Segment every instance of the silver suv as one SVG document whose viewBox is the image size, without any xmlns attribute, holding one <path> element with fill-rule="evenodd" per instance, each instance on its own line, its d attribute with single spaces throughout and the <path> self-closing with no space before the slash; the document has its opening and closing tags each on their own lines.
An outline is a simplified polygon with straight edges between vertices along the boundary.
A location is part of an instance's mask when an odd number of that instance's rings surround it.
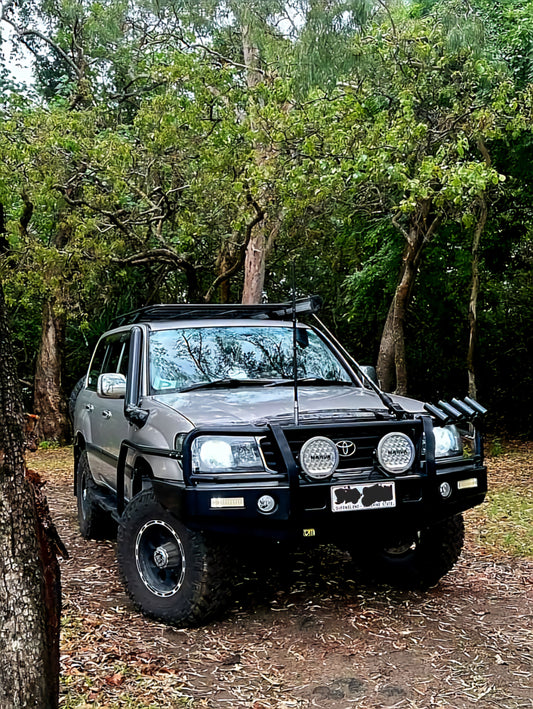
<svg viewBox="0 0 533 709">
<path fill-rule="evenodd" d="M 382 580 L 421 587 L 432 585 L 456 563 L 465 537 L 461 512 L 484 501 L 487 482 L 479 425 L 486 410 L 471 398 L 433 406 L 381 392 L 369 368 L 359 367 L 325 328 L 296 323 L 295 313 L 316 315 L 320 299 L 312 298 L 290 304 L 242 305 L 163 305 L 147 307 L 121 317 L 97 344 L 87 374 L 76 394 L 74 412 L 75 489 L 80 529 L 85 539 L 103 535 L 113 518 L 118 524 L 117 556 L 124 583 L 136 606 L 148 615 L 181 626 L 203 623 L 224 605 L 231 585 L 231 555 L 246 540 L 313 543 L 332 542 L 349 551 L 357 564 Z"/>
</svg>

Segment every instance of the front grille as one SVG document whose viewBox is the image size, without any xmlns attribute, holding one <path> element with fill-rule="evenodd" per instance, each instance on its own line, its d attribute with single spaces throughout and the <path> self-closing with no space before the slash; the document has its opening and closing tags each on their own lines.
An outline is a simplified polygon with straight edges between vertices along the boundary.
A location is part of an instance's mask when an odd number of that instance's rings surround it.
<svg viewBox="0 0 533 709">
<path fill-rule="evenodd" d="M 377 433 L 361 435 L 357 435 L 351 430 L 347 436 L 345 433 L 329 433 L 321 432 L 313 435 L 323 435 L 329 438 L 336 444 L 343 442 L 355 444 L 355 452 L 344 456 L 339 453 L 339 461 L 338 472 L 362 468 L 373 467 L 374 461 L 374 454 L 381 436 Z M 292 452 L 297 462 L 299 463 L 299 453 L 306 440 L 313 437 L 312 435 L 299 435 L 289 440 L 289 444 Z"/>
<path fill-rule="evenodd" d="M 276 455 L 273 443 L 268 437 L 262 437 L 260 443 L 261 450 L 268 470 L 277 471 L 279 467 L 277 463 Z"/>
<path fill-rule="evenodd" d="M 417 448 L 422 434 L 422 426 L 418 420 L 402 421 L 371 422 L 348 425 L 333 424 L 309 427 L 291 427 L 284 430 L 285 435 L 294 458 L 299 466 L 299 456 L 302 445 L 308 440 L 316 436 L 324 436 L 330 439 L 336 444 L 344 442 L 355 445 L 355 451 L 349 451 L 348 455 L 339 455 L 339 465 L 335 475 L 341 477 L 353 471 L 362 472 L 369 472 L 375 469 L 375 452 L 381 438 L 387 433 L 400 430 L 411 437 Z M 261 440 L 261 446 L 266 463 L 269 469 L 277 471 L 279 467 L 276 455 L 275 444 L 266 437 Z"/>
</svg>

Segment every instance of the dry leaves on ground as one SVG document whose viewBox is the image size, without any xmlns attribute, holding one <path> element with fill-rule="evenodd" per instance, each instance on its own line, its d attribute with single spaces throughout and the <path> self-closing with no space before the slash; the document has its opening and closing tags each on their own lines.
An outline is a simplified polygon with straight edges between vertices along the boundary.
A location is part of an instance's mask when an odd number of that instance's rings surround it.
<svg viewBox="0 0 533 709">
<path fill-rule="evenodd" d="M 78 535 L 69 450 L 38 451 L 29 462 L 48 479 L 46 490 L 57 527 L 71 555 L 62 565 L 64 606 L 62 648 L 62 707 L 151 708 L 305 709 L 309 707 L 374 709 L 386 707 L 463 709 L 471 707 L 509 709 L 533 708 L 533 561 L 485 547 L 479 531 L 484 515 L 474 510 L 467 514 L 468 541 L 461 562 L 437 587 L 424 594 L 365 585 L 346 555 L 330 547 L 293 556 L 293 572 L 277 590 L 260 576 L 237 579 L 234 604 L 222 619 L 203 628 L 180 630 L 145 619 L 134 611 L 118 579 L 113 541 L 85 541 Z M 492 489 L 531 488 L 533 449 L 529 444 L 491 461 Z"/>
</svg>

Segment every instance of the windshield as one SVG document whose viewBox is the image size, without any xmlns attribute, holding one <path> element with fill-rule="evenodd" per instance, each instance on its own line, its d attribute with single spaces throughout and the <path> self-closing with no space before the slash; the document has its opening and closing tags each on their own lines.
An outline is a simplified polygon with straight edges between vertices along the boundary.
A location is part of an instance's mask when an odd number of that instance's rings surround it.
<svg viewBox="0 0 533 709">
<path fill-rule="evenodd" d="M 234 326 L 230 327 L 201 327 L 154 331 L 150 334 L 150 381 L 152 394 L 156 394 L 184 389 L 194 385 L 227 379 L 266 383 L 292 379 L 293 363 L 293 330 L 288 327 L 256 326 Z M 314 332 L 303 328 L 298 328 L 297 351 L 298 377 L 352 383 L 350 376 L 336 356 Z"/>
</svg>

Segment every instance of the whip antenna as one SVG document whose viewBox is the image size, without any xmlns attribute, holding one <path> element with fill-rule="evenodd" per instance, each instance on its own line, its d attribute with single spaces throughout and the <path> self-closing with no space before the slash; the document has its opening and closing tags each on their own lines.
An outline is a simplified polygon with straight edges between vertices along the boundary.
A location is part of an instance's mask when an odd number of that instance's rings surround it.
<svg viewBox="0 0 533 709">
<path fill-rule="evenodd" d="M 298 386 L 298 374 L 297 351 L 297 338 L 296 315 L 296 301 L 295 278 L 295 263 L 293 260 L 292 265 L 292 309 L 293 331 L 293 390 L 294 412 L 294 425 L 299 426 L 299 409 Z"/>
</svg>

